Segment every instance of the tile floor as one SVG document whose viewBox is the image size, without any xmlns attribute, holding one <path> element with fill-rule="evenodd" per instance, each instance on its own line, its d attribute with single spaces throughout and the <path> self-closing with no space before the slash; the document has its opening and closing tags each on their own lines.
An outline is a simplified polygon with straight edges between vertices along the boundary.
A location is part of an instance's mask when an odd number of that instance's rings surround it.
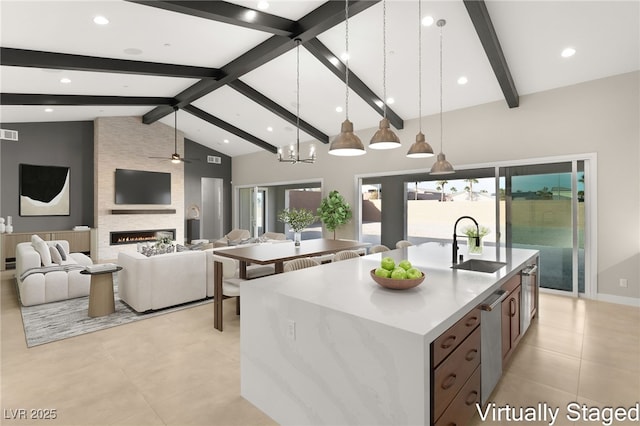
<svg viewBox="0 0 640 426">
<path fill-rule="evenodd" d="M 20 312 L 13 282 L 5 271 L 0 285 L 1 341 L 0 362 L 2 425 L 42 424 L 77 425 L 265 425 L 276 424 L 239 395 L 239 320 L 235 315 L 235 300 L 225 301 L 225 330 L 222 334 L 213 329 L 213 309 L 211 304 L 28 349 L 25 344 Z M 542 294 L 540 302 L 540 315 L 520 344 L 490 400 L 499 405 L 528 406 L 542 402 L 562 409 L 574 401 L 591 406 L 628 406 L 640 400 L 640 309 L 630 307 Z M 53 420 L 10 420 L 16 409 L 55 409 L 57 418 Z M 477 415 L 472 424 L 508 424 L 508 422 L 482 422 Z M 601 422 L 571 422 L 555 423 L 601 425 Z M 614 425 L 638 424 L 618 422 Z"/>
</svg>

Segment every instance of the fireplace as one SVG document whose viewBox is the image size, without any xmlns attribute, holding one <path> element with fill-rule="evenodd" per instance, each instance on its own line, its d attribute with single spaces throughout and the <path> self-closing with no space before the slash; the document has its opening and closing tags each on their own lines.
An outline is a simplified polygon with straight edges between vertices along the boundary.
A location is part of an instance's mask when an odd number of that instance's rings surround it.
<svg viewBox="0 0 640 426">
<path fill-rule="evenodd" d="M 156 241 L 158 233 L 165 234 L 175 241 L 176 229 L 153 229 L 152 230 L 122 231 L 110 232 L 110 245 L 117 245 L 132 244 L 144 242 Z"/>
</svg>

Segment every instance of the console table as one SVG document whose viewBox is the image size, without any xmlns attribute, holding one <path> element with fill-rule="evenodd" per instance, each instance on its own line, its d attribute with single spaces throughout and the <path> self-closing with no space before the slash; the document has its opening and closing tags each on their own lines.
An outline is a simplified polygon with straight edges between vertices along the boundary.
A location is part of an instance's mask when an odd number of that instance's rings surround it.
<svg viewBox="0 0 640 426">
<path fill-rule="evenodd" d="M 16 247 L 18 243 L 31 241 L 31 235 L 39 235 L 44 241 L 55 240 L 66 240 L 69 242 L 70 252 L 78 252 L 86 254 L 93 258 L 92 247 L 92 235 L 93 229 L 85 229 L 81 230 L 36 231 L 31 232 L 9 233 L 0 234 L 1 241 L 0 248 L 0 270 L 13 269 L 15 268 Z"/>
</svg>

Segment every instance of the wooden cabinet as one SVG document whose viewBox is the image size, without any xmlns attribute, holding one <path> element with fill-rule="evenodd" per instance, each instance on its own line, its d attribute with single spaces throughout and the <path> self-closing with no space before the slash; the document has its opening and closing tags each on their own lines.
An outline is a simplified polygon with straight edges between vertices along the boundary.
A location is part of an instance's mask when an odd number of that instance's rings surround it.
<svg viewBox="0 0 640 426">
<path fill-rule="evenodd" d="M 15 268 L 16 245 L 22 242 L 30 242 L 32 235 L 39 235 L 44 241 L 55 240 L 68 240 L 71 252 L 78 252 L 90 254 L 92 249 L 91 238 L 92 233 L 90 229 L 85 230 L 44 231 L 26 232 L 22 233 L 0 234 L 1 239 L 0 270 L 12 269 Z"/>
<path fill-rule="evenodd" d="M 501 305 L 502 313 L 502 352 L 503 362 L 507 360 L 519 341 L 521 336 L 521 295 L 521 276 L 519 273 L 512 278 L 501 288 L 509 293 Z"/>
<path fill-rule="evenodd" d="M 431 388 L 431 423 L 439 425 L 466 424 L 475 412 L 475 404 L 480 401 L 480 366 L 481 358 L 480 354 L 481 346 L 480 310 L 476 307 L 446 331 L 431 344 L 432 373 Z"/>
</svg>

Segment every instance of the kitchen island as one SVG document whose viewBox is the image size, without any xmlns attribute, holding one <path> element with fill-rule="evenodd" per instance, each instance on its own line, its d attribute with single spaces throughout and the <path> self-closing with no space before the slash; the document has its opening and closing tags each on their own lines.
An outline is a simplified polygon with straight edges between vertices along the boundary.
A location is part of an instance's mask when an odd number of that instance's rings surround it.
<svg viewBox="0 0 640 426">
<path fill-rule="evenodd" d="M 428 243 L 263 278 L 245 283 L 241 289 L 241 394 L 280 424 L 375 425 L 431 424 L 434 407 L 432 342 L 462 322 L 490 295 L 519 276 L 524 268 L 537 261 L 538 251 L 489 247 L 477 258 L 505 262 L 505 266 L 493 273 L 451 269 L 452 244 Z M 369 275 L 386 255 L 398 261 L 406 259 L 425 273 L 426 279 L 420 286 L 407 290 L 390 290 L 378 286 Z M 481 328 L 474 323 L 478 340 Z"/>
</svg>

